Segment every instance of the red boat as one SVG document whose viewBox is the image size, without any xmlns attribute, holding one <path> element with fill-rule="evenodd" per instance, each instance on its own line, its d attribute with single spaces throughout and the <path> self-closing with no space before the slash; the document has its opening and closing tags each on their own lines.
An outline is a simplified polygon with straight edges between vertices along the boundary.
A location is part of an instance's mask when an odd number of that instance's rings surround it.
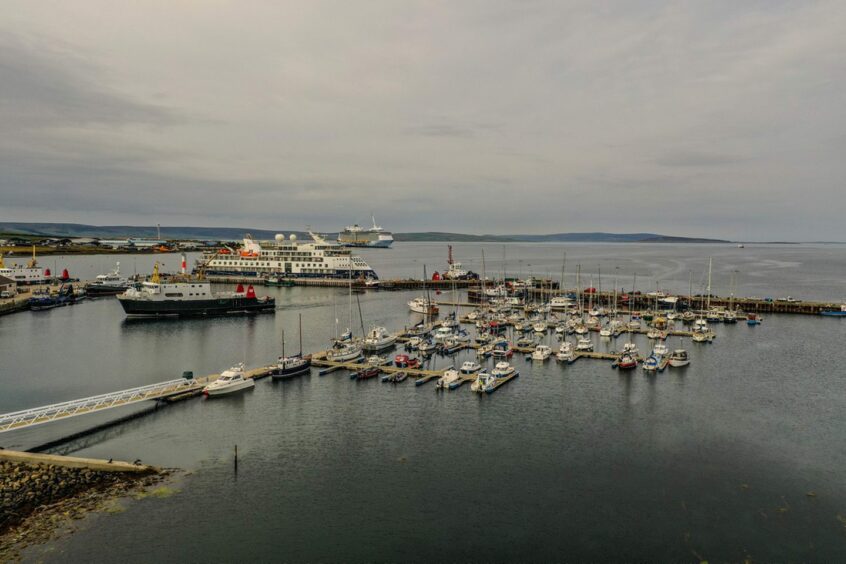
<svg viewBox="0 0 846 564">
<path fill-rule="evenodd" d="M 394 362 L 396 367 L 404 368 L 409 366 L 409 356 L 405 354 L 400 354 L 395 356 Z"/>
<path fill-rule="evenodd" d="M 380 369 L 377 367 L 368 367 L 360 370 L 355 374 L 355 379 L 360 380 L 367 379 L 375 377 L 380 374 Z"/>
<path fill-rule="evenodd" d="M 617 368 L 621 370 L 629 370 L 637 368 L 637 361 L 634 356 L 627 353 L 623 353 L 619 358 L 617 362 Z"/>
</svg>

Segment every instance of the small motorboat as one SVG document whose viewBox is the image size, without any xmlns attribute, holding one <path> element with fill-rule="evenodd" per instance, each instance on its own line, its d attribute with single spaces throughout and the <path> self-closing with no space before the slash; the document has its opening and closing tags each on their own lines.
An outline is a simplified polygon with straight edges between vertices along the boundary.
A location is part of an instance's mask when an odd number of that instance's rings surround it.
<svg viewBox="0 0 846 564">
<path fill-rule="evenodd" d="M 846 317 L 846 304 L 841 305 L 839 310 L 833 309 L 826 310 L 820 311 L 820 315 L 831 317 Z M 754 315 L 753 313 L 749 315 Z"/>
<path fill-rule="evenodd" d="M 495 358 L 510 358 L 513 354 L 513 350 L 509 343 L 500 341 L 494 344 L 494 348 L 491 352 L 491 356 Z"/>
<path fill-rule="evenodd" d="M 362 356 L 362 348 L 358 343 L 351 341 L 337 341 L 331 350 L 326 353 L 327 360 L 335 362 L 344 362 L 356 359 Z"/>
<path fill-rule="evenodd" d="M 405 354 L 400 354 L 395 356 L 394 361 L 395 366 L 400 368 L 404 368 L 408 367 L 409 360 L 409 356 Z"/>
<path fill-rule="evenodd" d="M 430 354 L 436 350 L 437 346 L 435 343 L 430 340 L 426 340 L 419 345 L 418 350 L 423 354 Z"/>
<path fill-rule="evenodd" d="M 388 333 L 388 332 L 384 327 L 374 326 L 370 330 L 365 337 L 362 346 L 364 351 L 378 352 L 391 347 L 395 344 L 397 337 Z"/>
<path fill-rule="evenodd" d="M 679 348 L 673 351 L 669 358 L 669 366 L 677 368 L 683 367 L 689 365 L 690 361 L 688 352 L 684 349 Z"/>
<path fill-rule="evenodd" d="M 652 354 L 659 358 L 659 359 L 669 354 L 669 350 L 665 343 L 660 342 L 655 344 Z"/>
<path fill-rule="evenodd" d="M 405 349 L 409 351 L 413 351 L 418 349 L 423 340 L 420 336 L 414 336 L 409 338 L 405 345 Z"/>
<path fill-rule="evenodd" d="M 408 375 L 407 371 L 399 371 L 389 374 L 383 375 L 381 379 L 382 382 L 399 383 L 407 379 Z"/>
<path fill-rule="evenodd" d="M 493 376 L 487 371 L 483 370 L 477 374 L 476 378 L 471 384 L 471 391 L 477 393 L 484 393 L 486 388 L 494 382 Z"/>
<path fill-rule="evenodd" d="M 210 397 L 220 396 L 252 388 L 256 385 L 253 379 L 244 377 L 244 364 L 240 363 L 227 370 L 223 371 L 217 379 L 203 388 L 202 392 L 205 396 Z"/>
<path fill-rule="evenodd" d="M 557 360 L 563 362 L 572 363 L 576 359 L 573 349 L 572 344 L 564 340 L 560 345 L 558 353 L 556 355 Z"/>
<path fill-rule="evenodd" d="M 552 355 L 552 350 L 549 346 L 545 345 L 538 345 L 532 353 L 530 358 L 534 361 L 545 361 Z"/>
<path fill-rule="evenodd" d="M 539 322 L 535 322 L 532 326 L 534 332 L 539 333 L 544 333 L 548 330 L 548 326 L 546 322 L 544 321 L 537 321 Z"/>
<path fill-rule="evenodd" d="M 516 341 L 516 346 L 522 348 L 528 347 L 532 347 L 536 346 L 536 340 L 532 337 L 522 337 Z"/>
<path fill-rule="evenodd" d="M 453 336 L 453 332 L 451 326 L 441 326 L 435 331 L 434 336 L 434 340 L 436 343 L 440 343 Z"/>
<path fill-rule="evenodd" d="M 594 344 L 590 338 L 580 338 L 577 342 L 576 347 L 576 351 L 583 352 L 592 352 L 594 349 Z"/>
<path fill-rule="evenodd" d="M 391 362 L 389 358 L 385 356 L 375 355 L 371 355 L 366 358 L 366 363 L 371 366 L 383 366 L 391 364 Z"/>
<path fill-rule="evenodd" d="M 351 374 L 351 379 L 360 380 L 370 379 L 379 375 L 381 371 L 378 366 L 367 366 Z"/>
<path fill-rule="evenodd" d="M 758 325 L 761 324 L 761 319 L 757 314 L 753 313 L 748 313 L 746 319 L 747 325 L 752 326 Z"/>
<path fill-rule="evenodd" d="M 480 370 L 481 370 L 481 366 L 478 362 L 472 361 L 466 361 L 461 365 L 460 372 L 463 374 L 472 374 Z"/>
<path fill-rule="evenodd" d="M 442 376 L 437 380 L 436 385 L 436 390 L 442 390 L 449 389 L 453 383 L 458 381 L 461 377 L 460 372 L 452 367 L 448 368 L 450 369 L 445 370 Z"/>
<path fill-rule="evenodd" d="M 599 332 L 600 337 L 606 338 L 610 338 L 612 335 L 612 330 L 610 327 L 610 325 L 606 325 L 601 328 Z"/>
<path fill-rule="evenodd" d="M 623 353 L 625 353 L 634 356 L 638 356 L 639 350 L 636 344 L 632 342 L 624 343 L 623 349 Z"/>
</svg>

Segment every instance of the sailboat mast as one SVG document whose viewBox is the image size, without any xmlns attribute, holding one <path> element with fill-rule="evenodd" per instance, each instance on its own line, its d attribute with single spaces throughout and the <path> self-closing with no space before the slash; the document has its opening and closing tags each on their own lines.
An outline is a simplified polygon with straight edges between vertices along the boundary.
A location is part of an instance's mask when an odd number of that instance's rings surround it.
<svg viewBox="0 0 846 564">
<path fill-rule="evenodd" d="M 710 310 L 711 291 L 712 277 L 712 257 L 709 257 L 708 283 L 707 290 L 707 305 L 705 309 Z"/>
<path fill-rule="evenodd" d="M 303 349 L 302 344 L 302 315 L 300 312 L 299 317 L 299 355 L 302 356 Z"/>
</svg>

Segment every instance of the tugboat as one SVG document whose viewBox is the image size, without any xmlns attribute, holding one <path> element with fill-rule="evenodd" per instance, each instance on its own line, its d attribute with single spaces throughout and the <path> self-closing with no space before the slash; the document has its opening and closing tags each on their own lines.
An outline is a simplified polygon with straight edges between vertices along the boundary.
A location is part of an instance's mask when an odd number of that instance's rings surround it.
<svg viewBox="0 0 846 564">
<path fill-rule="evenodd" d="M 253 286 L 249 285 L 246 291 L 240 283 L 235 292 L 213 293 L 209 282 L 196 280 L 181 282 L 162 282 L 159 273 L 157 262 L 151 279 L 142 283 L 140 289 L 132 288 L 117 296 L 126 314 L 132 316 L 202 316 L 244 313 L 275 312 L 275 299 L 271 297 L 257 297 Z"/>
</svg>

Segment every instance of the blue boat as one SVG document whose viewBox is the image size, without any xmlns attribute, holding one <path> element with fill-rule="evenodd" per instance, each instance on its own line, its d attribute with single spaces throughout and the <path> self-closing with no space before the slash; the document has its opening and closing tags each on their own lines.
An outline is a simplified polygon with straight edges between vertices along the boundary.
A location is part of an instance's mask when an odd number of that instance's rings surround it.
<svg viewBox="0 0 846 564">
<path fill-rule="evenodd" d="M 846 317 L 846 304 L 842 305 L 841 306 L 840 310 L 832 310 L 820 311 L 820 315 L 832 317 Z"/>
</svg>

